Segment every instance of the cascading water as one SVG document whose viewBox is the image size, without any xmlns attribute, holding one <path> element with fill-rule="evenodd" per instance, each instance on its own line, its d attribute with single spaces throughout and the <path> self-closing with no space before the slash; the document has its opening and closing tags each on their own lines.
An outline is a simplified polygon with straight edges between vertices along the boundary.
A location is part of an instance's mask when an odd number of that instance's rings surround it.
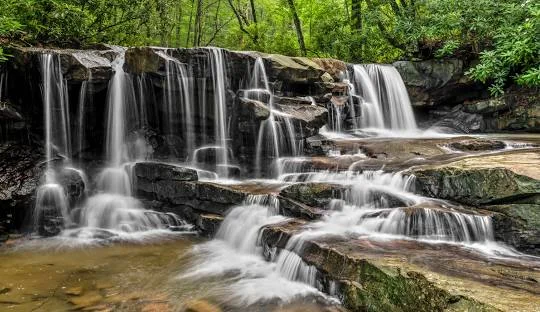
<svg viewBox="0 0 540 312">
<path fill-rule="evenodd" d="M 246 99 L 262 102 L 269 109 L 269 117 L 261 123 L 257 135 L 255 166 L 260 178 L 267 159 L 274 160 L 278 179 L 249 181 L 268 194 L 248 196 L 241 205 L 232 208 L 223 220 L 214 240 L 199 245 L 194 249 L 198 257 L 189 273 L 181 278 L 220 277 L 230 282 L 224 293 L 241 305 L 257 304 L 262 301 L 286 301 L 301 297 L 326 297 L 319 292 L 336 293 L 317 269 L 303 260 L 306 244 L 309 240 L 328 239 L 404 240 L 428 244 L 450 244 L 474 248 L 495 242 L 490 217 L 447 202 L 415 195 L 412 191 L 414 177 L 380 171 L 314 172 L 313 158 L 303 155 L 303 149 L 296 141 L 295 125 L 285 106 L 277 104 L 266 74 L 263 59 L 259 57 L 255 61 L 247 90 L 242 93 Z M 183 159 L 199 170 L 199 177 L 217 178 L 213 172 L 201 170 L 215 170 L 220 178 L 228 178 L 234 157 L 229 138 L 228 123 L 232 113 L 227 109 L 227 63 L 222 50 L 212 48 L 208 51 L 204 78 L 193 78 L 199 68 L 180 62 L 165 51 L 156 52 L 165 60 L 165 76 L 158 82 L 155 77 L 133 76 L 124 72 L 124 51 L 118 51 L 118 57 L 113 63 L 114 74 L 108 86 L 106 121 L 106 166 L 97 178 L 97 191 L 81 205 L 82 199 L 70 207 L 66 190 L 59 184 L 52 163 L 58 154 L 68 161 L 71 154 L 66 84 L 63 79 L 59 60 L 53 55 L 44 55 L 42 60 L 47 172 L 45 182 L 37 191 L 36 220 L 49 233 L 56 231 L 46 229 L 78 223 L 79 228 L 64 230 L 64 238 L 120 237 L 127 234 L 187 228 L 185 223 L 174 215 L 147 210 L 141 201 L 133 197 L 132 182 L 133 161 L 146 158 L 129 153 L 130 135 L 134 128 L 161 129 L 156 137 L 171 135 L 182 137 Z M 416 128 L 404 87 L 397 73 L 391 67 L 374 65 L 355 65 L 351 82 L 351 96 L 363 104 L 349 109 L 361 108 L 360 118 L 353 119 L 354 127 L 370 129 L 410 130 Z M 266 227 L 291 220 L 280 214 L 287 209 L 280 206 L 279 188 L 302 182 L 332 184 L 340 187 L 325 207 L 316 207 L 321 217 L 296 228 L 283 249 L 263 246 L 261 232 Z M 90 82 L 83 82 L 79 92 L 78 129 L 77 135 L 79 153 L 83 150 L 85 109 Z M 335 106 L 338 110 L 332 130 L 345 130 L 344 114 L 343 106 Z M 327 152 L 328 158 L 342 156 L 340 146 Z M 76 171 L 87 186 L 84 172 L 64 165 L 63 170 Z M 159 83 L 163 86 L 154 100 L 150 94 Z M 184 185 L 197 185 L 205 183 L 202 179 L 196 182 L 190 181 Z M 209 83 L 212 96 L 204 90 Z M 360 153 L 349 156 L 368 157 Z"/>
<path fill-rule="evenodd" d="M 388 65 L 369 64 L 365 65 L 352 65 L 352 75 L 350 79 L 350 103 L 353 103 L 354 98 L 359 98 L 361 110 L 360 115 L 360 119 L 355 126 L 356 128 L 376 131 L 387 129 L 393 131 L 399 130 L 404 131 L 413 131 L 417 130 L 416 122 L 406 88 L 399 73 L 394 67 Z M 350 105 L 353 110 L 355 105 Z"/>
<path fill-rule="evenodd" d="M 238 275 L 224 291 L 232 298 L 236 298 L 239 304 L 246 306 L 268 300 L 276 300 L 287 301 L 302 296 L 310 296 L 325 297 L 317 288 L 310 286 L 309 281 L 314 278 L 314 269 L 305 264 L 297 255 L 296 258 L 295 267 L 306 274 L 297 274 L 292 278 L 293 271 L 279 270 L 279 263 L 267 262 L 263 256 L 263 249 L 259 241 L 260 231 L 264 226 L 285 221 L 288 219 L 276 213 L 279 211 L 279 201 L 272 195 L 252 195 L 247 198 L 244 204 L 232 209 L 223 222 L 219 229 L 215 239 L 199 247 L 196 251 L 201 257 L 194 266 L 191 272 L 180 277 L 193 279 L 224 275 Z M 296 256 L 291 253 L 291 257 Z"/>
<path fill-rule="evenodd" d="M 163 110 L 165 118 L 164 122 L 165 126 L 165 132 L 169 135 L 178 135 L 180 131 L 182 135 L 185 150 L 188 154 L 194 150 L 195 143 L 194 132 L 194 110 L 193 87 L 192 80 L 189 73 L 189 69 L 187 65 L 179 62 L 178 60 L 170 56 L 165 52 L 159 50 L 158 54 L 165 59 L 165 79 L 163 91 L 163 102 L 164 100 Z"/>
<path fill-rule="evenodd" d="M 123 69 L 124 61 L 124 50 L 119 50 L 117 58 L 113 64 L 114 74 L 109 85 L 107 105 L 108 106 L 107 123 L 106 153 L 109 165 L 99 174 L 97 182 L 98 193 L 88 198 L 86 202 L 82 208 L 73 210 L 79 219 L 79 225 L 84 228 L 105 230 L 116 234 L 138 232 L 163 229 L 186 225 L 175 217 L 147 210 L 140 201 L 132 197 L 130 172 L 131 166 L 126 142 L 127 124 L 129 114 L 134 115 L 137 109 L 131 81 Z M 76 235 L 89 236 L 86 232 L 78 230 L 75 234 L 70 232 L 66 235 Z M 131 118 L 135 120 L 140 120 L 140 118 Z"/>
<path fill-rule="evenodd" d="M 290 116 L 276 109 L 274 103 L 274 96 L 269 84 L 263 60 L 260 56 L 255 61 L 250 83 L 250 89 L 244 91 L 245 97 L 266 103 L 269 110 L 269 117 L 265 120 L 261 122 L 258 135 L 256 150 L 256 158 L 255 162 L 257 175 L 261 175 L 264 158 L 268 158 L 278 160 L 282 155 L 287 154 L 295 156 L 299 153 L 295 142 L 296 136 L 295 129 Z M 277 166 L 277 174 L 280 175 L 281 171 L 279 166 Z M 279 165 L 276 161 L 274 164 Z"/>
<path fill-rule="evenodd" d="M 229 162 L 228 131 L 227 123 L 228 117 L 227 111 L 226 78 L 226 67 L 224 53 L 222 49 L 216 48 L 210 48 L 209 58 L 211 73 L 213 79 L 214 103 L 213 111 L 214 113 L 214 136 L 216 144 L 220 148 L 216 149 L 216 171 L 220 177 L 226 178 L 229 173 Z"/>
<path fill-rule="evenodd" d="M 394 130 L 416 130 L 416 123 L 407 91 L 403 81 L 398 71 L 393 66 L 373 64 L 367 64 L 365 67 L 374 85 L 377 89 L 377 93 L 383 114 L 385 118 L 385 124 L 387 128 Z"/>
<path fill-rule="evenodd" d="M 77 151 L 79 154 L 79 159 L 81 159 L 83 154 L 84 146 L 83 147 L 85 136 L 84 130 L 85 122 L 85 111 L 87 91 L 89 82 L 87 81 L 83 81 L 80 89 L 78 103 L 78 127 L 77 131 L 78 141 L 78 147 Z"/>
<path fill-rule="evenodd" d="M 384 128 L 385 125 L 380 103 L 374 86 L 365 68 L 361 65 L 353 65 L 353 73 L 351 83 L 350 98 L 351 104 L 353 101 L 352 97 L 356 97 L 361 96 L 362 102 L 361 101 L 360 124 L 354 124 L 355 128 Z"/>
<path fill-rule="evenodd" d="M 41 57 L 42 93 L 44 116 L 44 125 L 46 166 L 43 184 L 37 189 L 36 200 L 33 215 L 33 229 L 44 235 L 56 234 L 60 229 L 70 221 L 68 213 L 68 203 L 65 190 L 57 181 L 55 169 L 53 165 L 54 158 L 52 154 L 59 154 L 66 162 L 70 160 L 71 150 L 67 86 L 63 77 L 59 57 L 52 53 L 43 53 Z"/>
</svg>

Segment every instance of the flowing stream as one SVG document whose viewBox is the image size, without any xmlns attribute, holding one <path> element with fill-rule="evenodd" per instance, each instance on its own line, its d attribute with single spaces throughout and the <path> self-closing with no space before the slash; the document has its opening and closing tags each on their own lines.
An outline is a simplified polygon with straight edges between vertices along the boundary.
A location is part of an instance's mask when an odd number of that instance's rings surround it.
<svg viewBox="0 0 540 312">
<path fill-rule="evenodd" d="M 60 57 L 52 52 L 41 55 L 45 173 L 36 195 L 33 224 L 35 233 L 49 238 L 34 238 L 0 256 L 0 263 L 22 263 L 21 269 L 11 272 L 1 267 L 2 277 L 27 283 L 28 293 L 15 283 L 8 285 L 13 306 L 26 310 L 35 308 L 63 310 L 74 306 L 81 309 L 108 304 L 120 310 L 135 306 L 159 309 L 181 308 L 193 298 L 200 297 L 216 303 L 228 311 L 241 311 L 246 307 L 253 307 L 254 311 L 271 311 L 277 307 L 294 307 L 315 311 L 339 305 L 341 298 L 337 281 L 327 279 L 324 273 L 303 257 L 312 241 L 336 240 L 356 240 L 374 245 L 392 242 L 444 249 L 456 248 L 484 258 L 514 260 L 522 254 L 495 240 L 492 217 L 444 200 L 420 196 L 414 193 L 414 176 L 402 170 L 355 169 L 354 165 L 368 157 L 359 150 L 345 155 L 339 150 L 329 150 L 317 159 L 308 156 L 303 147 L 302 126 L 278 103 L 275 88 L 267 74 L 263 57 L 254 57 L 250 73 L 241 81 L 245 88 L 237 92 L 235 101 L 254 101 L 269 113 L 256 130 L 252 175 L 238 179 L 246 171 L 231 143 L 233 114 L 230 102 L 231 79 L 226 51 L 216 48 L 202 49 L 204 58 L 201 62 L 182 62 L 174 50 L 161 49 L 156 53 L 163 61 L 161 76 L 134 75 L 125 71 L 125 50 L 118 48 L 112 65 L 114 73 L 107 87 L 105 120 L 104 161 L 84 169 L 82 158 L 86 139 L 94 134 L 85 132 L 87 106 L 93 93 L 92 77 L 82 83 L 79 91 L 76 120 L 71 120 L 67 83 L 63 76 Z M 348 103 L 358 103 L 346 107 L 331 101 L 330 131 L 320 133 L 324 140 L 359 138 L 372 134 L 395 136 L 419 132 L 405 86 L 397 70 L 389 65 L 352 65 L 348 78 Z M 209 182 L 225 187 L 249 187 L 255 185 L 260 189 L 229 209 L 211 240 L 195 236 L 194 226 L 176 214 L 155 209 L 155 202 L 140 199 L 135 189 L 134 165 L 141 161 L 161 162 L 196 170 L 199 182 L 177 183 L 174 189 Z M 321 217 L 294 225 L 286 242 L 277 248 L 262 244 L 262 232 L 272 227 L 300 221 L 284 214 L 281 192 L 292 185 L 332 185 L 332 195 L 319 205 Z M 85 190 L 76 200 L 62 183 L 67 176 L 79 178 Z M 336 159 L 350 165 L 334 170 L 323 167 L 325 162 Z M 80 160 L 76 169 L 71 161 L 72 146 L 76 147 Z M 148 142 L 151 136 L 166 147 L 164 153 Z M 63 272 L 48 275 L 47 261 Z M 43 291 L 44 283 L 55 284 L 53 293 Z M 163 131 L 161 137 L 145 131 L 152 127 Z M 76 136 L 71 135 L 71 122 L 77 123 Z M 0 101 L 5 77 L 3 73 L 0 77 Z M 83 284 L 74 280 L 81 275 L 86 276 Z M 147 91 L 158 84 L 161 92 Z M 204 77 L 194 77 L 197 71 L 204 71 Z M 344 121 L 353 115 L 350 127 Z M 29 292 L 38 299 L 28 301 Z M 307 165 L 315 159 L 320 165 Z M 313 106 L 318 105 L 314 98 L 310 98 Z"/>
</svg>

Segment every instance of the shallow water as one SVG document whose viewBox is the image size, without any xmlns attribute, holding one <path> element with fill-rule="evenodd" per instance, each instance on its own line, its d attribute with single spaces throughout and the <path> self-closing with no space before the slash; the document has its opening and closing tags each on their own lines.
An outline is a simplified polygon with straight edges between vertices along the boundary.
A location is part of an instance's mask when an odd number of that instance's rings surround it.
<svg viewBox="0 0 540 312">
<path fill-rule="evenodd" d="M 198 304 L 208 304 L 217 306 L 223 311 L 247 311 L 241 305 L 245 304 L 245 298 L 250 296 L 248 287 L 244 296 L 232 296 L 230 290 L 233 277 L 222 275 L 194 279 L 180 278 L 192 270 L 192 264 L 200 259 L 195 246 L 208 244 L 202 239 L 190 235 L 171 237 L 145 244 L 125 243 L 101 246 L 60 247 L 57 241 L 46 239 L 38 239 L 31 242 L 17 242 L 0 249 L 0 311 L 56 311 L 79 310 L 118 311 L 183 311 L 187 305 Z M 328 306 L 316 298 L 310 296 L 283 304 L 270 299 L 252 306 L 249 311 L 271 311 L 283 309 L 290 311 L 325 311 Z"/>
</svg>

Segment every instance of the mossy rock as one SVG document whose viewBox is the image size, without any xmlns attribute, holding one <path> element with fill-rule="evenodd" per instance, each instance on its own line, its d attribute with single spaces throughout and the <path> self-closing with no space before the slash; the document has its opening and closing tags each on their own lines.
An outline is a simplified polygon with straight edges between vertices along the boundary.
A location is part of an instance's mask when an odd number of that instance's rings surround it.
<svg viewBox="0 0 540 312">
<path fill-rule="evenodd" d="M 479 205 L 512 203 L 516 202 L 533 204 L 539 201 L 538 195 L 540 195 L 540 181 L 530 177 L 518 174 L 506 168 L 462 168 L 455 166 L 441 166 L 439 167 L 413 170 L 413 174 L 417 177 L 415 184 L 417 192 L 427 196 L 451 200 L 466 204 L 478 206 Z"/>
</svg>

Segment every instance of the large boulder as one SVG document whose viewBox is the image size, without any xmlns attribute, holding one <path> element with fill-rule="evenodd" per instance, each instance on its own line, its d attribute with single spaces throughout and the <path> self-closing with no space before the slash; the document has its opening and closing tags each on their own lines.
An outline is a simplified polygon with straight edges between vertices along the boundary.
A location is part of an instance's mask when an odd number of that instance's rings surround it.
<svg viewBox="0 0 540 312">
<path fill-rule="evenodd" d="M 284 197 L 312 207 L 326 208 L 333 199 L 343 199 L 348 188 L 348 187 L 336 184 L 322 183 L 298 183 L 286 187 L 280 191 L 280 195 Z"/>
<path fill-rule="evenodd" d="M 538 90 L 523 88 L 513 87 L 508 90 L 504 96 L 496 98 L 492 98 L 484 100 L 463 103 L 462 111 L 469 114 L 482 115 L 483 119 L 483 124 L 482 128 L 486 131 L 518 131 L 540 132 L 540 97 Z"/>
<path fill-rule="evenodd" d="M 494 205 L 482 207 L 484 209 L 495 212 L 493 216 L 493 225 L 496 239 L 504 242 L 515 247 L 521 251 L 537 255 L 540 254 L 540 204 L 508 204 L 504 205 Z"/>
<path fill-rule="evenodd" d="M 314 105 L 279 105 L 279 107 L 284 114 L 285 117 L 290 119 L 296 129 L 296 133 L 300 133 L 303 135 L 302 139 L 315 135 L 322 126 L 326 124 L 328 117 L 328 110 L 322 107 Z"/>
<path fill-rule="evenodd" d="M 137 179 L 141 179 L 145 180 L 149 182 L 155 182 L 160 180 L 175 181 L 194 181 L 198 180 L 198 176 L 196 170 L 171 164 L 162 163 L 154 162 L 137 162 L 134 166 L 133 170 Z"/>
<path fill-rule="evenodd" d="M 176 213 L 183 217 L 187 216 L 190 220 L 194 218 L 194 210 L 199 214 L 206 213 L 224 216 L 230 207 L 243 203 L 248 194 L 243 191 L 226 185 L 222 185 L 217 183 L 197 181 L 197 172 L 192 169 L 174 165 L 160 163 L 146 162 L 135 163 L 134 171 L 136 178 L 134 184 L 135 193 L 146 200 L 161 202 L 161 205 L 156 206 L 160 209 Z"/>
<path fill-rule="evenodd" d="M 455 149 L 462 151 L 485 151 L 505 149 L 506 145 L 504 142 L 496 140 L 476 139 L 467 139 L 469 140 L 464 140 L 450 143 L 449 146 Z"/>
<path fill-rule="evenodd" d="M 17 70 L 25 70 L 29 67 L 29 62 L 33 63 L 30 67 L 35 66 L 39 66 L 39 59 L 43 53 L 50 53 L 59 57 L 62 71 L 64 78 L 71 82 L 94 81 L 108 81 L 113 74 L 111 62 L 117 52 L 111 49 L 105 50 L 81 50 L 55 49 L 51 50 L 39 48 L 26 48 L 18 47 L 8 49 L 9 53 L 13 55 L 11 65 Z"/>
<path fill-rule="evenodd" d="M 462 103 L 467 100 L 482 98 L 486 92 L 486 88 L 480 84 L 471 81 L 465 74 L 467 66 L 462 60 L 456 59 L 447 59 L 443 60 L 405 61 L 399 61 L 392 64 L 399 72 L 402 77 L 410 95 L 412 105 L 418 107 L 427 107 L 443 105 L 452 105 Z"/>
<path fill-rule="evenodd" d="M 463 110 L 468 113 L 479 114 L 483 114 L 492 113 L 507 109 L 508 107 L 503 98 L 490 98 L 492 99 L 478 100 L 480 101 L 468 102 L 464 103 Z"/>
<path fill-rule="evenodd" d="M 511 170 L 499 167 L 489 168 L 466 168 L 454 165 L 445 165 L 428 168 L 412 170 L 416 178 L 415 183 L 416 191 L 424 195 L 437 198 L 447 199 L 474 206 L 493 204 L 520 202 L 525 203 L 535 203 L 540 195 L 540 181 L 523 175 L 517 174 Z"/>
<path fill-rule="evenodd" d="M 0 146 L 0 221 L 6 223 L 5 227 L 11 230 L 16 229 L 20 229 L 33 206 L 35 199 L 35 194 L 45 169 L 45 165 L 41 163 L 42 157 L 41 153 L 36 153 L 35 149 L 27 146 L 4 144 Z"/>
<path fill-rule="evenodd" d="M 471 133 L 480 132 L 485 130 L 485 124 L 482 115 L 478 114 L 464 112 L 462 109 L 464 107 L 461 105 L 457 105 L 449 111 L 442 111 L 432 112 L 433 114 L 438 115 L 437 119 L 432 125 L 433 128 L 451 133 Z"/>
</svg>

